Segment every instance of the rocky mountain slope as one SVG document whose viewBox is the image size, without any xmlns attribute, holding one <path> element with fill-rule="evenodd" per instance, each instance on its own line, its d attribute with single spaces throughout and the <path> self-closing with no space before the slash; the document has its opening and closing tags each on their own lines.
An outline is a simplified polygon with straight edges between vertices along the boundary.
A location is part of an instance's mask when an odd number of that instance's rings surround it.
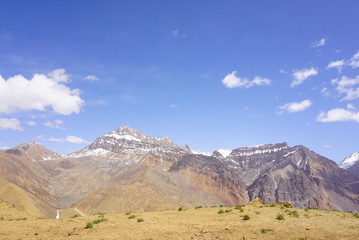
<svg viewBox="0 0 359 240">
<path fill-rule="evenodd" d="M 166 137 L 149 137 L 137 130 L 125 126 L 107 133 L 80 151 L 67 155 L 57 154 L 34 142 L 26 143 L 5 151 L 0 151 L 0 179 L 18 187 L 22 191 L 13 191 L 16 196 L 5 200 L 11 203 L 11 199 L 26 195 L 28 204 L 23 204 L 26 211 L 36 215 L 54 217 L 57 209 L 74 207 L 88 214 L 104 212 L 148 211 L 177 208 L 181 206 L 189 208 L 198 205 L 231 205 L 242 204 L 259 196 L 267 203 L 289 201 L 296 207 L 317 207 L 329 209 L 359 211 L 359 179 L 345 169 L 340 168 L 336 163 L 311 151 L 303 146 L 289 146 L 285 143 L 263 145 L 226 150 L 218 150 L 211 153 L 203 153 L 191 149 L 187 146 L 178 146 Z M 35 213 L 34 208 L 40 209 Z M 5 197 L 0 194 L 0 199 Z"/>
</svg>

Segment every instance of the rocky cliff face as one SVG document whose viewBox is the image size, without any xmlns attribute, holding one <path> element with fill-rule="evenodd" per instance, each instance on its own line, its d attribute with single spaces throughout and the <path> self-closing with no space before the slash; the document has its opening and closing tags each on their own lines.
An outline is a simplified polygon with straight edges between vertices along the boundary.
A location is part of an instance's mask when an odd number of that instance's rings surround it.
<svg viewBox="0 0 359 240">
<path fill-rule="evenodd" d="M 359 211 L 359 179 L 345 169 L 340 168 L 336 163 L 311 151 L 303 146 L 289 146 L 285 143 L 260 145 L 229 150 L 218 150 L 211 153 L 204 153 L 190 149 L 188 146 L 178 146 L 166 137 L 149 137 L 137 130 L 125 126 L 105 134 L 87 147 L 77 152 L 67 155 L 57 154 L 34 142 L 23 144 L 15 148 L 0 152 L 0 178 L 19 186 L 38 200 L 39 209 L 46 209 L 46 216 L 57 208 L 76 207 L 87 213 L 106 212 L 159 210 L 163 209 L 201 205 L 237 205 L 258 197 L 269 203 L 288 201 L 295 207 L 317 207 L 331 209 Z"/>
</svg>

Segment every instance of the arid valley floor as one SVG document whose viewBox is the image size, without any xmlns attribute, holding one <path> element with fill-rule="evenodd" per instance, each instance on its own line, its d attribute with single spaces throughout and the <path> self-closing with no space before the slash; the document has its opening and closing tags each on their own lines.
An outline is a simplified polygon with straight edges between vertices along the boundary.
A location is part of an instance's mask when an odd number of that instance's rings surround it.
<svg viewBox="0 0 359 240">
<path fill-rule="evenodd" d="M 291 239 L 295 240 L 304 239 L 310 240 L 327 239 L 355 240 L 359 239 L 359 219 L 357 214 L 334 211 L 311 209 L 300 209 L 288 208 L 278 205 L 274 206 L 257 204 L 250 204 L 240 207 L 199 207 L 195 209 L 180 209 L 155 212 L 124 213 L 114 214 L 99 214 L 88 216 L 76 216 L 60 219 L 40 219 L 29 216 L 12 206 L 2 202 L 1 207 L 2 221 L 0 221 L 0 239 L 13 239 L 17 240 L 38 239 L 133 239 L 152 240 L 161 239 L 237 239 L 245 240 L 262 239 Z M 91 227 L 85 228 L 89 222 L 94 223 Z M 248 220 L 244 220 L 246 215 L 250 216 Z M 282 221 L 278 216 L 283 215 Z"/>
</svg>

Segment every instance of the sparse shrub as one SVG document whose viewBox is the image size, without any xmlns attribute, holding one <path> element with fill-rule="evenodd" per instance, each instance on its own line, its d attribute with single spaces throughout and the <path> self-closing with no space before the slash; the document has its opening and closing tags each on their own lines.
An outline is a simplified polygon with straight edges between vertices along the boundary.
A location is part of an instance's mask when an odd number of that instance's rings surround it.
<svg viewBox="0 0 359 240">
<path fill-rule="evenodd" d="M 357 213 L 352 213 L 352 214 L 355 218 L 359 218 L 359 214 Z"/>
<path fill-rule="evenodd" d="M 105 215 L 105 213 L 98 213 L 99 217 L 103 218 Z"/>
<path fill-rule="evenodd" d="M 218 207 L 214 205 L 212 206 L 210 207 L 213 208 Z"/>
<path fill-rule="evenodd" d="M 276 205 L 275 204 L 271 204 L 270 207 L 275 207 Z"/>
<path fill-rule="evenodd" d="M 226 209 L 225 212 L 227 213 L 233 211 L 230 209 Z"/>
<path fill-rule="evenodd" d="M 304 214 L 303 216 L 307 218 L 309 218 L 309 214 Z"/>
<path fill-rule="evenodd" d="M 243 206 L 242 205 L 238 205 L 234 207 L 236 208 L 234 209 L 241 210 Z"/>
<path fill-rule="evenodd" d="M 273 231 L 273 229 L 261 229 L 260 233 L 261 232 L 263 234 L 265 234 L 270 231 Z"/>
<path fill-rule="evenodd" d="M 220 206 L 221 207 L 223 207 L 222 203 Z"/>
<path fill-rule="evenodd" d="M 67 235 L 68 236 L 78 235 L 78 233 L 75 233 L 73 230 L 72 232 L 68 232 Z"/>
<path fill-rule="evenodd" d="M 87 222 L 86 226 L 85 227 L 86 229 L 93 228 L 93 225 L 95 225 L 91 222 Z"/>
<path fill-rule="evenodd" d="M 132 219 L 136 218 L 136 215 L 133 215 L 133 214 L 129 216 L 128 219 Z"/>
<path fill-rule="evenodd" d="M 27 218 L 17 218 L 16 221 L 23 221 L 27 220 Z"/>
<path fill-rule="evenodd" d="M 288 211 L 288 215 L 290 215 L 294 217 L 299 217 L 299 215 L 297 211 L 295 210 L 293 211 Z"/>
<path fill-rule="evenodd" d="M 131 212 L 126 212 L 125 216 L 126 215 L 131 215 Z"/>
<path fill-rule="evenodd" d="M 221 208 L 218 212 L 218 214 L 223 214 L 224 212 L 223 208 L 222 210 Z"/>
<path fill-rule="evenodd" d="M 306 238 L 300 238 L 297 240 L 309 240 Z"/>
<path fill-rule="evenodd" d="M 81 217 L 80 216 L 79 214 L 78 214 L 73 215 L 71 218 Z"/>
<path fill-rule="evenodd" d="M 109 220 L 107 218 L 103 218 L 102 216 L 102 218 L 94 220 L 93 223 L 94 224 L 96 224 L 107 221 Z"/>
<path fill-rule="evenodd" d="M 243 218 L 243 220 L 249 220 L 250 218 L 250 216 L 248 215 L 244 215 Z"/>
<path fill-rule="evenodd" d="M 195 209 L 199 209 L 203 207 L 201 206 L 196 206 Z"/>
<path fill-rule="evenodd" d="M 4 217 L 2 217 L 1 216 L 0 221 L 3 221 L 4 219 Z"/>
<path fill-rule="evenodd" d="M 284 220 L 284 216 L 282 214 L 278 214 L 276 218 L 278 220 Z"/>
<path fill-rule="evenodd" d="M 260 214 L 262 212 L 258 211 L 253 211 L 257 214 Z"/>
<path fill-rule="evenodd" d="M 144 219 L 142 218 L 137 218 L 137 222 L 144 222 Z"/>
<path fill-rule="evenodd" d="M 178 210 L 179 211 L 184 211 L 184 208 L 183 207 L 179 207 Z"/>
</svg>

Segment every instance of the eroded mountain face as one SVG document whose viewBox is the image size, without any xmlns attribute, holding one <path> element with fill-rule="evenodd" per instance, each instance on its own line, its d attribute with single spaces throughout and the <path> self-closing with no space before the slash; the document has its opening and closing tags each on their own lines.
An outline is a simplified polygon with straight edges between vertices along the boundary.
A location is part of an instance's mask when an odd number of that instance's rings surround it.
<svg viewBox="0 0 359 240">
<path fill-rule="evenodd" d="M 58 208 L 75 207 L 86 213 L 108 212 L 144 211 L 179 208 L 179 206 L 190 207 L 198 205 L 237 205 L 258 197 L 269 203 L 289 200 L 294 207 L 317 207 L 331 209 L 359 211 L 359 179 L 344 169 L 338 167 L 336 163 L 301 146 L 290 147 L 286 143 L 261 145 L 230 150 L 218 150 L 211 153 L 202 153 L 191 149 L 187 146 L 178 146 L 166 137 L 149 137 L 137 130 L 125 126 L 107 133 L 80 151 L 67 155 L 57 154 L 34 142 L 22 144 L 15 148 L 0 152 L 0 178 L 12 183 L 24 190 L 33 200 L 35 207 L 45 209 L 42 215 L 53 217 L 51 212 Z"/>
</svg>

